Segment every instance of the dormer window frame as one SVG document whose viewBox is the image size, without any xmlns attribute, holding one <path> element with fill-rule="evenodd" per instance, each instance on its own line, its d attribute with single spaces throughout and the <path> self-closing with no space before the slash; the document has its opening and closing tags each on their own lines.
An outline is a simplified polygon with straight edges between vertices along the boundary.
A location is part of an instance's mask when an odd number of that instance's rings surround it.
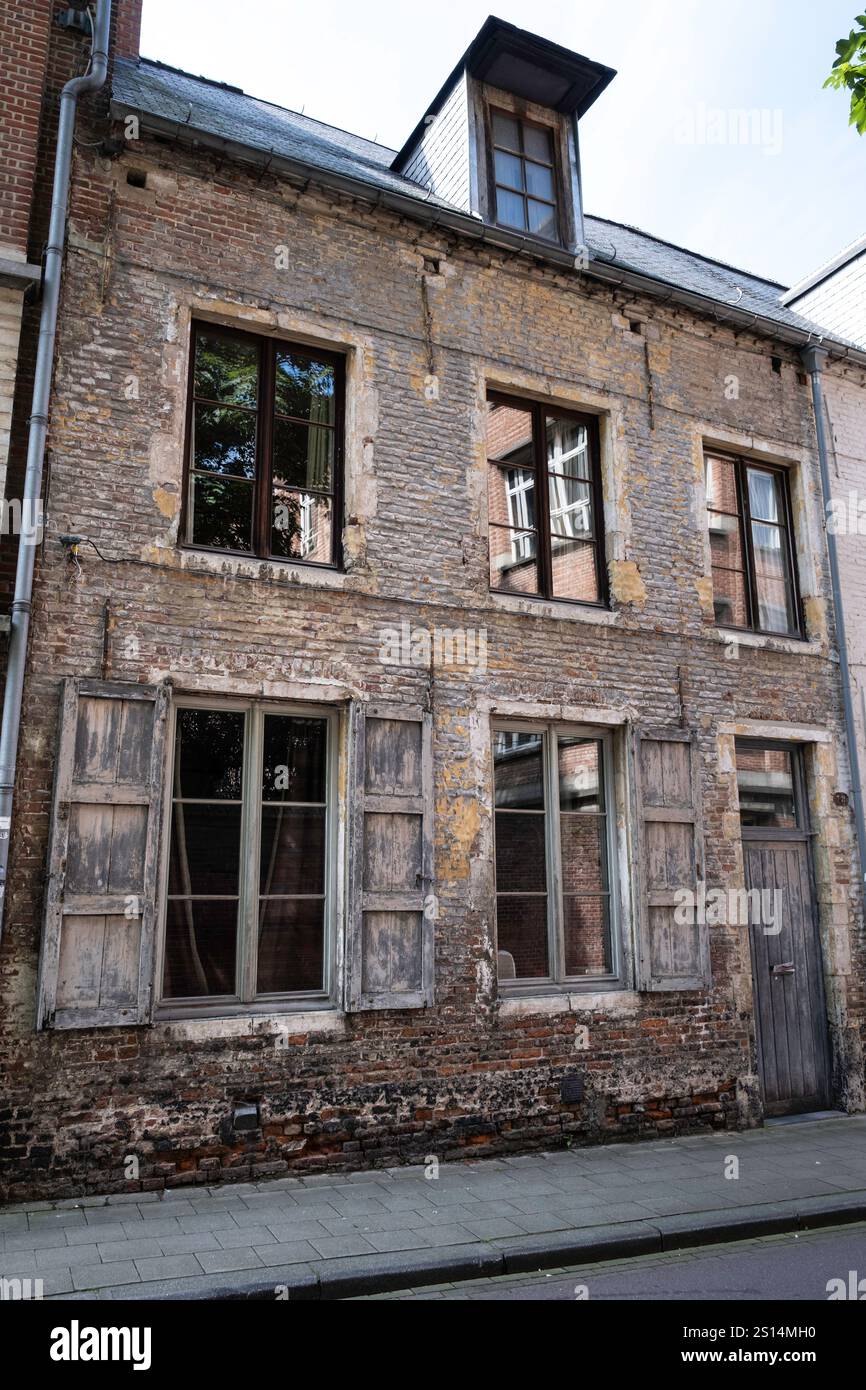
<svg viewBox="0 0 866 1390">
<path fill-rule="evenodd" d="M 558 122 L 546 122 L 516 109 L 510 109 L 492 97 L 485 101 L 485 128 L 491 221 L 506 230 L 557 246 L 565 245 L 565 231 L 563 215 L 565 189 L 562 169 L 560 143 L 561 128 Z M 498 206 L 500 189 L 523 199 L 526 225 L 521 228 L 500 219 Z M 497 176 L 496 159 L 498 151 L 520 160 L 524 188 L 518 189 L 508 185 Z M 556 236 L 548 236 L 529 227 L 529 201 L 553 207 Z M 552 199 L 533 194 L 527 187 L 526 165 L 550 168 L 553 187 Z M 520 150 L 513 150 L 497 141 L 495 131 L 495 120 L 497 116 L 513 121 L 518 129 Z M 549 161 L 543 161 L 526 151 L 526 129 L 543 131 L 548 138 Z"/>
<path fill-rule="evenodd" d="M 541 250 L 546 247 L 571 250 L 583 244 L 583 231 L 576 124 L 571 116 L 526 99 L 502 88 L 468 79 L 469 134 L 473 171 L 473 203 L 484 222 L 499 229 L 506 235 L 537 244 Z M 556 232 L 554 237 L 513 227 L 499 220 L 497 216 L 495 154 L 492 119 L 495 113 L 547 131 L 550 137 L 556 213 Z"/>
</svg>

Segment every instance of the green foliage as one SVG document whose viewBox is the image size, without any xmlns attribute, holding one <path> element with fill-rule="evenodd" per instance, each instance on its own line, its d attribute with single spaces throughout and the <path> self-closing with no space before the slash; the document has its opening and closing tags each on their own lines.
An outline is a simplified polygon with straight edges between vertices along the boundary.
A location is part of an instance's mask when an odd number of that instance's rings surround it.
<svg viewBox="0 0 866 1390">
<path fill-rule="evenodd" d="M 851 91 L 851 105 L 850 124 L 855 126 L 861 135 L 866 133 L 866 14 L 856 15 L 855 22 L 860 29 L 852 29 L 847 39 L 840 39 L 836 45 L 837 56 L 831 72 L 823 87 L 832 87 L 838 90 L 845 88 Z"/>
</svg>

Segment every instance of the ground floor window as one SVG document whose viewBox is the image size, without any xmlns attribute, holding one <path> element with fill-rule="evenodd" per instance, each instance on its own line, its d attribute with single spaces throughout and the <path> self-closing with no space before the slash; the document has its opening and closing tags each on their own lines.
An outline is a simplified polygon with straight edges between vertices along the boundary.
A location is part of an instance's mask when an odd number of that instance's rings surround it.
<svg viewBox="0 0 866 1390">
<path fill-rule="evenodd" d="M 615 977 L 618 969 L 612 888 L 612 868 L 615 858 L 612 843 L 612 761 L 610 736 L 600 730 L 510 724 L 496 727 L 493 734 L 498 962 L 500 983 L 543 982 L 551 983 Z"/>
<path fill-rule="evenodd" d="M 337 726 L 332 711 L 252 704 L 210 705 L 196 702 L 176 708 L 174 718 L 167 884 L 162 973 L 163 1001 L 226 1000 L 248 1003 L 277 996 L 327 994 L 328 986 L 332 907 L 332 772 Z"/>
</svg>

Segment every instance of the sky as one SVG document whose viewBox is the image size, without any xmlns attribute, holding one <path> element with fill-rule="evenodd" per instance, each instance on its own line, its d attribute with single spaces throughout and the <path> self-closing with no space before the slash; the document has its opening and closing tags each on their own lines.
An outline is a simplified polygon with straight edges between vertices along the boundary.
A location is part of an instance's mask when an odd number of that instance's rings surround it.
<svg viewBox="0 0 866 1390">
<path fill-rule="evenodd" d="M 851 29 L 863 0 L 555 0 L 438 0 L 435 4 L 390 0 L 244 0 L 144 0 L 141 53 L 180 68 L 241 87 L 249 93 L 399 149 L 490 12 L 616 69 L 617 76 L 580 123 L 584 208 L 786 285 L 796 283 L 866 232 L 866 139 L 848 125 L 849 97 L 821 87 L 835 56 L 835 42 Z"/>
</svg>

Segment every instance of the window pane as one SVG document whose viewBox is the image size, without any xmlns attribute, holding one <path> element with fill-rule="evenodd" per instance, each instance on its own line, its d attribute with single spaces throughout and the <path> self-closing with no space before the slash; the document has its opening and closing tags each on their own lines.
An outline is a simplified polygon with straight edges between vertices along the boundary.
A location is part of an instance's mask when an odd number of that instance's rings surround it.
<svg viewBox="0 0 866 1390">
<path fill-rule="evenodd" d="M 741 571 L 713 567 L 712 571 L 714 616 L 716 623 L 722 626 L 740 627 L 744 628 L 749 626 L 749 617 L 746 593 L 745 575 Z"/>
<path fill-rule="evenodd" d="M 709 510 L 739 515 L 739 508 L 735 468 L 732 461 L 711 457 L 706 458 L 706 483 L 707 505 Z"/>
<path fill-rule="evenodd" d="M 515 119 L 499 113 L 493 113 L 493 134 L 494 144 L 510 150 L 519 151 L 520 147 L 519 130 L 518 123 Z"/>
<path fill-rule="evenodd" d="M 526 191 L 540 199 L 554 202 L 554 190 L 552 169 L 526 161 L 525 166 Z"/>
<path fill-rule="evenodd" d="M 273 470 L 274 482 L 292 488 L 312 488 L 330 492 L 332 485 L 335 435 L 333 430 L 298 424 L 276 419 L 274 425 Z"/>
<path fill-rule="evenodd" d="M 205 804 L 175 801 L 172 810 L 172 830 L 169 872 L 169 895 L 236 896 L 239 890 L 241 806 L 222 803 Z"/>
<path fill-rule="evenodd" d="M 763 630 L 784 633 L 796 631 L 796 617 L 786 549 L 787 541 L 786 533 L 778 527 L 752 522 L 752 530 L 756 585 L 759 609 L 758 624 Z"/>
<path fill-rule="evenodd" d="M 506 897 L 497 899 L 497 946 L 499 954 L 512 957 L 514 969 L 514 977 L 518 979 L 543 978 L 549 976 L 546 897 L 525 898 Z"/>
<path fill-rule="evenodd" d="M 251 547 L 254 488 L 252 484 L 246 481 L 197 475 L 194 479 L 192 537 L 193 544 L 248 551 Z"/>
<path fill-rule="evenodd" d="M 523 161 L 517 156 L 498 150 L 494 154 L 495 168 L 495 176 L 497 184 L 513 189 L 522 190 L 523 186 L 522 177 L 522 171 Z"/>
<path fill-rule="evenodd" d="M 259 350 L 258 343 L 232 336 L 222 336 L 214 332 L 196 332 L 194 395 L 211 400 L 254 407 L 257 401 Z"/>
<path fill-rule="evenodd" d="M 527 203 L 529 226 L 529 231 L 535 234 L 550 238 L 556 238 L 556 209 L 545 203 L 536 202 L 531 199 L 527 199 Z"/>
<path fill-rule="evenodd" d="M 496 815 L 495 833 L 496 843 L 496 886 L 499 893 L 546 892 L 545 835 L 546 817 L 540 814 L 499 811 Z"/>
<path fill-rule="evenodd" d="M 523 124 L 523 146 L 525 154 L 530 158 L 550 164 L 552 160 L 550 135 L 549 131 L 529 124 Z"/>
<path fill-rule="evenodd" d="M 204 472 L 253 479 L 256 472 L 256 420 L 253 414 L 243 411 L 196 405 L 194 412 L 193 468 Z"/>
<path fill-rule="evenodd" d="M 577 812 L 581 811 L 598 812 L 604 810 L 604 793 L 602 771 L 602 745 L 598 740 L 578 737 L 559 737 L 558 742 L 558 766 L 560 807 L 562 812 Z"/>
<path fill-rule="evenodd" d="M 736 747 L 737 778 L 741 824 L 745 826 L 763 826 L 796 829 L 797 823 L 792 757 L 790 750 L 762 748 L 758 746 L 738 743 Z"/>
<path fill-rule="evenodd" d="M 545 423 L 548 470 L 551 475 L 566 475 L 587 480 L 592 479 L 587 426 L 581 422 L 548 416 Z"/>
<path fill-rule="evenodd" d="M 607 891 L 606 837 L 605 817 L 580 813 L 562 813 L 560 820 L 561 856 L 562 860 L 562 888 L 564 893 L 602 893 Z"/>
<path fill-rule="evenodd" d="M 779 506 L 778 490 L 781 481 L 777 475 L 749 468 L 747 471 L 749 495 L 749 509 L 753 520 L 759 520 L 777 523 L 781 521 Z"/>
<path fill-rule="evenodd" d="M 267 899 L 260 902 L 258 947 L 257 994 L 324 990 L 324 902 L 320 900 Z"/>
<path fill-rule="evenodd" d="M 489 533 L 490 561 L 490 582 L 493 587 L 515 592 L 538 594 L 537 538 L 535 532 L 512 530 L 498 526 L 491 526 Z"/>
<path fill-rule="evenodd" d="M 496 192 L 497 212 L 497 221 L 504 226 L 512 227 L 522 230 L 526 229 L 524 202 L 523 198 L 517 194 L 498 188 Z"/>
<path fill-rule="evenodd" d="M 313 423 L 333 425 L 335 420 L 335 387 L 333 366 L 293 352 L 277 350 L 275 357 L 275 409 L 277 414 L 290 415 Z"/>
<path fill-rule="evenodd" d="M 180 708 L 177 713 L 176 730 L 174 796 L 201 800 L 241 800 L 245 717 L 243 713 L 190 708 Z"/>
<path fill-rule="evenodd" d="M 795 633 L 797 629 L 792 592 L 786 580 L 774 580 L 758 577 L 756 581 L 758 601 L 758 624 L 762 631 L 785 634 Z"/>
<path fill-rule="evenodd" d="M 272 553 L 278 556 L 307 560 L 311 562 L 330 563 L 332 555 L 333 502 L 331 498 L 291 490 L 275 485 L 273 495 Z"/>
<path fill-rule="evenodd" d="M 565 972 L 567 976 L 610 974 L 613 968 L 611 946 L 608 901 L 607 897 L 575 897 L 565 896 L 563 900 L 563 920 Z"/>
<path fill-rule="evenodd" d="M 238 905 L 236 901 L 194 901 L 170 898 L 167 909 L 163 996 L 169 998 L 196 997 L 214 995 L 234 995 L 236 987 L 236 954 Z"/>
<path fill-rule="evenodd" d="M 262 896 L 322 894 L 325 888 L 325 807 L 263 806 L 260 867 L 260 892 Z"/>
<path fill-rule="evenodd" d="M 488 458 L 492 461 L 506 462 L 512 466 L 532 467 L 534 463 L 532 440 L 532 414 L 530 410 L 515 406 L 491 402 L 487 403 L 487 446 Z"/>
<path fill-rule="evenodd" d="M 707 516 L 712 563 L 721 567 L 742 570 L 744 566 L 739 517 L 717 512 L 708 512 Z"/>
<path fill-rule="evenodd" d="M 552 539 L 552 593 L 554 597 L 583 602 L 598 602 L 600 596 L 597 547 L 593 542 L 568 541 L 557 537 Z"/>
<path fill-rule="evenodd" d="M 543 743 L 541 734 L 525 734 L 497 729 L 493 739 L 494 760 L 495 806 L 499 808 L 544 810 L 542 753 Z"/>
<path fill-rule="evenodd" d="M 591 488 L 589 483 L 571 478 L 554 476 L 549 478 L 549 500 L 551 533 L 553 537 L 589 539 L 594 535 Z"/>
<path fill-rule="evenodd" d="M 323 719 L 289 716 L 266 715 L 264 721 L 262 797 L 264 801 L 301 802 L 325 802 L 326 779 L 327 721 Z"/>
</svg>

